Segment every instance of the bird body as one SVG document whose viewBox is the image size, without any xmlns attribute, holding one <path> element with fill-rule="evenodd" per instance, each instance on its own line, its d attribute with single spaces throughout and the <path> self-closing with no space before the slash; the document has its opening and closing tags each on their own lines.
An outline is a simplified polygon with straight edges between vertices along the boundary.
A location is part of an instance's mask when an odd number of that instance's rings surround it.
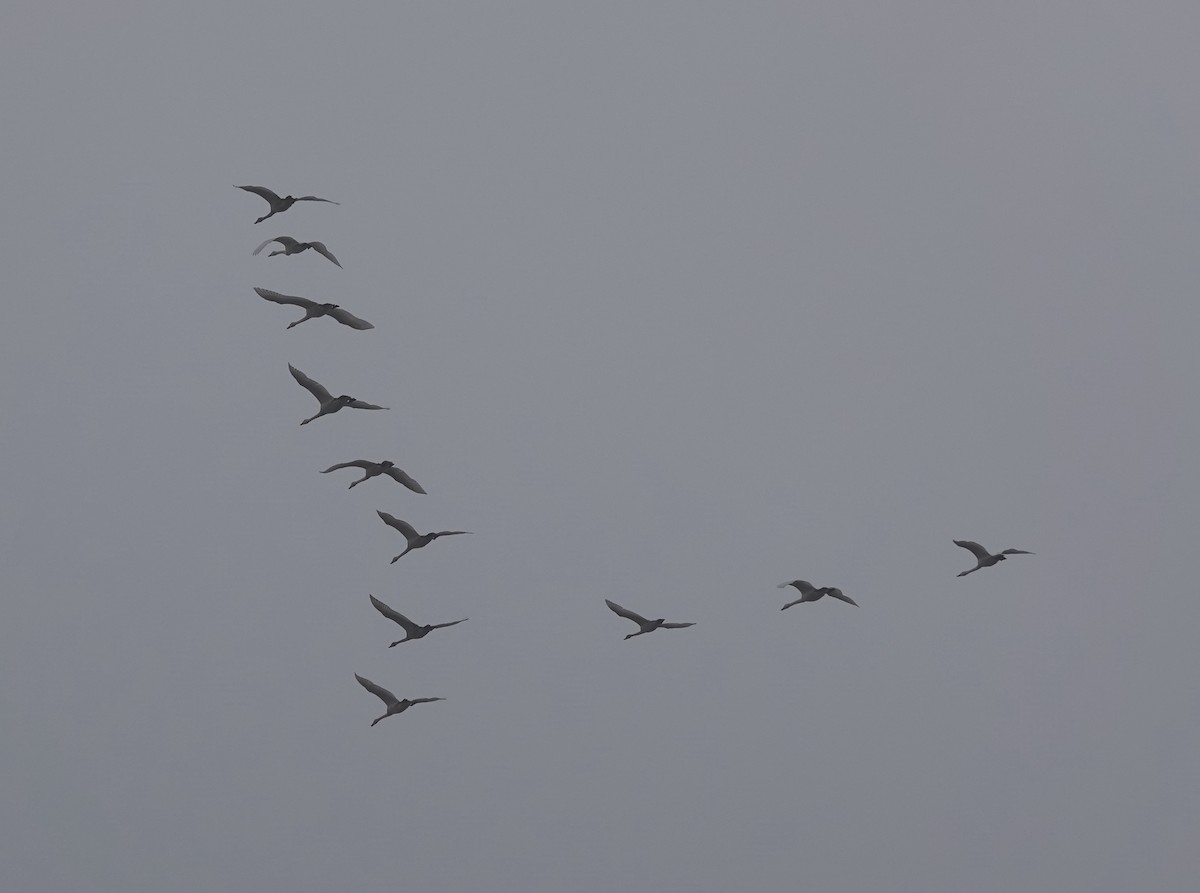
<svg viewBox="0 0 1200 893">
<path fill-rule="evenodd" d="M 410 551 L 427 545 L 439 537 L 451 535 L 469 534 L 469 531 L 444 531 L 421 534 L 410 524 L 387 513 L 376 510 L 379 516 L 384 523 L 400 532 L 407 540 L 407 548 L 391 560 L 393 564 Z"/>
<path fill-rule="evenodd" d="M 847 596 L 839 589 L 835 587 L 825 587 L 817 588 L 807 581 L 803 580 L 795 580 L 779 584 L 777 588 L 793 587 L 801 593 L 801 598 L 795 600 L 784 605 L 780 610 L 784 610 L 800 603 L 816 601 L 827 595 L 858 607 L 854 600 Z"/>
<path fill-rule="evenodd" d="M 283 246 L 282 250 L 273 251 L 267 256 L 274 256 L 279 254 L 290 255 L 300 253 L 311 248 L 334 263 L 341 268 L 341 264 L 322 242 L 317 241 L 309 242 L 300 242 L 291 236 L 281 236 L 266 240 L 262 243 L 252 252 L 253 257 L 258 255 L 265 247 L 273 242 L 277 242 Z"/>
<path fill-rule="evenodd" d="M 365 689 L 378 697 L 383 701 L 387 708 L 385 714 L 371 722 L 372 727 L 386 717 L 401 713 L 414 704 L 446 700 L 440 697 L 430 698 L 399 699 L 391 692 L 368 679 L 355 674 L 355 678 Z"/>
<path fill-rule="evenodd" d="M 372 324 L 357 317 L 333 303 L 320 303 L 301 297 L 285 295 L 261 287 L 254 287 L 254 291 L 263 299 L 277 303 L 299 306 L 305 309 L 305 316 L 289 324 L 288 330 L 310 319 L 327 316 L 346 326 L 360 330 L 374 329 Z"/>
<path fill-rule="evenodd" d="M 626 640 L 633 637 L 651 632 L 658 629 L 686 628 L 696 624 L 692 622 L 681 623 L 677 622 L 667 622 L 662 618 L 650 620 L 605 598 L 606 605 L 619 616 L 635 622 L 639 627 L 639 631 L 625 636 Z"/>
<path fill-rule="evenodd" d="M 257 195 L 268 201 L 270 208 L 269 213 L 257 219 L 255 225 L 278 213 L 288 210 L 295 203 L 299 201 L 314 201 L 336 204 L 340 203 L 310 195 L 308 196 L 294 197 L 290 195 L 282 197 L 265 187 L 253 186 L 238 186 L 234 187 Z"/>
<path fill-rule="evenodd" d="M 317 399 L 320 405 L 320 411 L 315 415 L 302 421 L 300 425 L 305 425 L 319 417 L 336 412 L 347 406 L 354 408 L 376 410 L 386 410 L 390 408 L 367 403 L 347 395 L 332 396 L 328 390 L 289 363 L 289 369 L 294 379 Z"/>
<path fill-rule="evenodd" d="M 1004 550 L 1000 553 L 994 555 L 989 552 L 977 542 L 954 540 L 954 544 L 969 551 L 976 557 L 977 563 L 975 567 L 957 574 L 959 577 L 967 575 L 985 567 L 989 567 L 1005 560 L 1007 555 L 1014 554 L 1036 554 L 1028 551 L 1012 548 Z"/>
<path fill-rule="evenodd" d="M 373 606 L 385 617 L 400 625 L 406 632 L 406 638 L 391 643 L 388 647 L 393 647 L 404 642 L 425 637 L 435 629 L 444 628 L 464 622 L 469 618 L 455 621 L 429 625 L 419 625 L 376 598 L 370 594 L 370 600 Z"/>
<path fill-rule="evenodd" d="M 391 460 L 376 463 L 368 460 L 358 459 L 352 461 L 336 464 L 320 473 L 328 473 L 342 468 L 355 467 L 364 470 L 364 477 L 351 483 L 348 489 L 352 489 L 357 485 L 375 476 L 387 475 L 414 492 L 421 494 L 427 494 L 419 483 L 401 469 L 397 468 Z"/>
</svg>

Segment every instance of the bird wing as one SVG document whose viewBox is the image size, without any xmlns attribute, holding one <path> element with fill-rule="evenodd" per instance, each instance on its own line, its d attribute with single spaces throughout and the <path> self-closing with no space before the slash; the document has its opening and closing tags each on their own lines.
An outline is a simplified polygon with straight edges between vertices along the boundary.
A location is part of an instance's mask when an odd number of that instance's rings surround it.
<svg viewBox="0 0 1200 893">
<path fill-rule="evenodd" d="M 425 703 L 446 700 L 445 698 L 437 697 L 432 698 L 422 698 L 408 699 L 408 703 L 411 705 L 421 703 Z"/>
<path fill-rule="evenodd" d="M 398 705 L 400 701 L 393 693 L 371 681 L 355 673 L 356 680 L 368 691 L 380 698 L 389 708 Z"/>
<path fill-rule="evenodd" d="M 464 531 L 441 531 L 437 532 L 436 536 L 456 535 L 465 534 L 469 534 L 472 532 Z"/>
<path fill-rule="evenodd" d="M 337 205 L 341 203 L 329 200 L 309 195 L 309 196 L 296 197 L 295 201 L 315 201 L 331 203 Z"/>
<path fill-rule="evenodd" d="M 1012 548 L 1006 549 L 1000 554 L 1036 554 L 1029 551 Z"/>
<path fill-rule="evenodd" d="M 419 626 L 405 616 L 396 611 L 370 594 L 369 598 L 372 604 L 382 615 L 403 627 L 410 634 L 419 630 Z"/>
<path fill-rule="evenodd" d="M 350 467 L 357 467 L 366 470 L 370 470 L 375 467 L 376 463 L 373 463 L 367 460 L 358 459 L 352 461 L 336 464 L 320 473 L 328 473 L 340 469 Z"/>
<path fill-rule="evenodd" d="M 436 624 L 430 625 L 434 628 L 444 628 L 452 626 L 464 622 L 470 618 L 462 618 L 464 619 Z"/>
<path fill-rule="evenodd" d="M 364 401 L 356 399 L 353 399 L 344 405 L 346 405 L 350 407 L 362 409 L 375 410 L 386 410 L 390 408 L 384 407 L 368 403 Z"/>
<path fill-rule="evenodd" d="M 327 248 L 322 242 L 315 241 L 308 244 L 311 248 L 330 260 L 338 266 L 341 267 L 340 263 L 332 253 Z"/>
<path fill-rule="evenodd" d="M 265 247 L 273 242 L 280 241 L 282 240 L 278 238 L 272 238 L 266 240 L 259 245 L 251 254 L 255 256 L 259 254 Z"/>
<path fill-rule="evenodd" d="M 856 602 L 849 597 L 843 594 L 840 589 L 833 587 L 825 587 L 822 591 L 829 596 L 843 601 L 855 606 L 858 606 Z"/>
<path fill-rule="evenodd" d="M 954 544 L 969 551 L 979 559 L 985 559 L 990 557 L 986 549 L 976 542 L 970 541 L 964 541 L 954 540 Z"/>
<path fill-rule="evenodd" d="M 274 207 L 277 203 L 281 201 L 281 197 L 272 191 L 264 187 L 256 186 L 237 186 L 236 188 L 255 194 L 266 200 Z"/>
<path fill-rule="evenodd" d="M 360 318 L 359 318 L 339 307 L 327 311 L 327 315 L 344 325 L 360 330 L 374 329 L 374 325 Z"/>
<path fill-rule="evenodd" d="M 285 304 L 296 305 L 308 309 L 319 306 L 317 302 L 301 297 L 284 295 L 264 288 L 254 287 L 254 291 L 261 297 L 267 300 L 280 304 Z"/>
<path fill-rule="evenodd" d="M 803 594 L 808 594 L 817 590 L 810 582 L 803 580 L 796 580 L 778 584 L 778 588 L 786 588 L 790 586 L 794 587 Z"/>
<path fill-rule="evenodd" d="M 388 475 L 398 482 L 414 492 L 421 494 L 427 494 L 418 482 L 401 469 L 392 466 L 384 470 L 384 473 Z"/>
<path fill-rule="evenodd" d="M 669 629 L 674 628 L 684 628 L 696 625 L 695 622 L 688 622 L 684 623 L 674 622 L 666 623 L 661 624 L 661 628 L 665 628 Z"/>
<path fill-rule="evenodd" d="M 331 400 L 331 394 L 321 385 L 290 364 L 289 369 L 292 375 L 297 382 L 311 393 L 317 400 L 323 404 Z"/>
<path fill-rule="evenodd" d="M 605 602 L 609 609 L 618 615 L 641 625 L 648 623 L 647 619 L 640 615 L 606 598 Z"/>
<path fill-rule="evenodd" d="M 385 512 L 377 511 L 377 513 L 384 523 L 402 533 L 406 539 L 411 540 L 420 536 L 412 525 Z"/>
</svg>

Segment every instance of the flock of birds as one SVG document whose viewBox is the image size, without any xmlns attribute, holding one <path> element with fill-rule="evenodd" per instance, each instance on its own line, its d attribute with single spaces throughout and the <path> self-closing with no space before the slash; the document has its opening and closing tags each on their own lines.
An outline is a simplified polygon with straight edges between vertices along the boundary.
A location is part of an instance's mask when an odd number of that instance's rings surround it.
<svg viewBox="0 0 1200 893">
<path fill-rule="evenodd" d="M 331 303 L 321 303 L 302 297 L 286 295 L 255 286 L 254 290 L 261 298 L 275 303 L 300 307 L 306 314 L 288 325 L 288 330 L 313 318 L 328 317 L 343 325 L 359 330 L 373 329 L 372 324 Z M 366 402 L 345 394 L 335 397 L 323 386 L 289 363 L 289 372 L 319 403 L 318 413 L 299 422 L 302 426 L 348 407 L 367 410 L 386 410 L 390 408 Z M 358 468 L 364 475 L 349 485 L 349 490 L 373 477 L 386 475 L 416 494 L 426 494 L 424 487 L 390 460 L 376 462 L 362 459 L 332 465 L 321 473 L 328 473 L 347 468 Z M 434 630 L 450 627 L 465 622 L 466 618 L 442 623 L 420 625 L 370 594 L 370 602 L 382 616 L 400 626 L 405 632 L 405 637 L 391 643 L 391 647 L 426 636 Z M 380 520 L 406 538 L 406 548 L 392 559 L 393 564 L 411 551 L 428 545 L 440 537 L 467 534 L 471 531 L 454 530 L 420 533 L 408 522 L 378 510 Z M 356 673 L 355 678 L 363 688 L 383 701 L 387 712 L 372 721 L 371 726 L 416 704 L 445 700 L 441 698 L 397 698 L 391 691 Z M 649 619 L 607 598 L 604 602 L 613 613 L 636 624 L 639 629 L 625 636 L 625 640 L 661 629 L 676 629 L 694 626 L 695 622 L 668 622 L 665 618 Z M 794 588 L 801 596 L 784 604 L 781 611 L 803 603 L 817 601 L 826 596 L 857 606 L 857 602 L 835 587 L 817 587 L 805 580 L 799 579 L 779 584 L 779 589 Z M 296 254 L 311 249 L 341 268 L 341 264 L 321 241 L 301 242 L 290 236 L 278 236 L 261 243 L 251 254 L 257 256 L 272 242 L 283 247 L 267 256 Z M 269 213 L 257 219 L 256 224 L 291 208 L 296 202 L 307 201 L 340 204 L 317 196 L 280 196 L 267 188 L 256 186 L 236 186 L 266 200 L 270 206 Z M 956 545 L 970 552 L 976 559 L 976 566 L 957 574 L 961 577 L 1006 560 L 1009 555 L 1035 554 L 1026 550 L 1011 548 L 993 554 L 975 541 L 953 540 Z"/>
</svg>

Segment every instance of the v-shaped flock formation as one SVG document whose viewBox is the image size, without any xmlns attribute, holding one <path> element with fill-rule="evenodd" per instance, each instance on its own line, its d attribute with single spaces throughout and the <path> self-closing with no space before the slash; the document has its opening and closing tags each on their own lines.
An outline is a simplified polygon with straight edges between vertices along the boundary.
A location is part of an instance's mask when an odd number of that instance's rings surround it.
<svg viewBox="0 0 1200 893">
<path fill-rule="evenodd" d="M 286 295 L 256 286 L 253 291 L 269 302 L 303 308 L 305 316 L 287 325 L 288 329 L 314 318 L 328 317 L 345 326 L 362 331 L 373 329 L 373 325 L 332 303 L 322 303 L 302 297 Z M 320 411 L 299 423 L 303 425 L 346 408 L 381 410 L 389 409 L 343 394 L 335 397 L 322 385 L 289 363 L 288 368 L 294 379 L 318 401 Z M 425 488 L 391 460 L 377 462 L 364 459 L 336 463 L 320 473 L 326 474 L 340 469 L 357 468 L 365 475 L 349 484 L 349 490 L 375 476 L 388 476 L 414 493 L 426 494 Z M 390 560 L 393 564 L 411 551 L 424 547 L 441 537 L 471 533 L 459 530 L 420 533 L 408 522 L 383 511 L 377 511 L 379 518 L 406 538 L 406 548 Z M 420 625 L 370 594 L 370 602 L 379 613 L 404 629 L 405 638 L 392 642 L 388 647 L 424 637 L 433 631 L 465 622 L 466 618 L 441 623 Z M 389 716 L 403 712 L 415 704 L 446 700 L 441 697 L 402 699 L 367 678 L 354 674 L 361 686 L 382 700 L 386 707 L 386 713 L 372 722 L 372 726 Z M 695 622 L 668 622 L 665 618 L 649 619 L 606 598 L 606 606 L 617 615 L 636 624 L 639 630 L 624 636 L 628 639 L 661 629 L 676 629 L 694 626 Z M 836 587 L 817 587 L 804 579 L 777 584 L 780 589 L 793 587 L 801 596 L 784 604 L 781 610 L 829 596 L 855 606 L 859 604 Z M 283 247 L 268 256 L 298 254 L 311 248 L 341 268 L 341 264 L 321 241 L 301 242 L 290 236 L 279 236 L 260 243 L 251 254 L 258 255 L 273 241 Z M 296 202 L 307 201 L 340 204 L 317 196 L 280 196 L 267 188 L 255 186 L 237 186 L 264 199 L 271 205 L 269 213 L 257 219 L 256 224 L 291 208 Z M 1003 561 L 1010 555 L 1034 553 L 1012 547 L 994 555 L 974 541 L 954 540 L 955 544 L 969 551 L 976 559 L 976 566 L 957 575 L 961 577 Z"/>
</svg>

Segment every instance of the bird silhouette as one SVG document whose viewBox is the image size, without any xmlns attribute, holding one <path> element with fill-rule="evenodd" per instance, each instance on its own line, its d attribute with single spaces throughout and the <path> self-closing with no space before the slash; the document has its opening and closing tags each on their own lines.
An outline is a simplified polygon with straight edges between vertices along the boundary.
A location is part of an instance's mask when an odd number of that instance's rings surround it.
<svg viewBox="0 0 1200 893">
<path fill-rule="evenodd" d="M 386 410 L 390 408 L 367 403 L 344 394 L 335 398 L 321 385 L 290 364 L 288 368 L 296 381 L 310 392 L 318 401 L 320 405 L 320 411 L 315 415 L 302 421 L 300 425 L 304 425 L 322 416 L 337 412 L 347 406 L 354 408 L 374 410 Z"/>
<path fill-rule="evenodd" d="M 278 213 L 288 210 L 295 203 L 299 201 L 313 201 L 331 203 L 336 205 L 341 203 L 313 196 L 294 197 L 290 195 L 282 197 L 265 187 L 253 186 L 238 186 L 234 187 L 257 195 L 268 201 L 270 208 L 269 213 L 257 219 L 255 225 Z"/>
<path fill-rule="evenodd" d="M 391 560 L 393 564 L 410 551 L 427 545 L 439 537 L 452 535 L 469 534 L 469 531 L 444 531 L 419 534 L 412 525 L 385 512 L 376 510 L 379 516 L 384 523 L 400 532 L 407 539 L 407 546 L 405 550 Z"/>
<path fill-rule="evenodd" d="M 606 606 L 619 616 L 635 622 L 640 628 L 638 632 L 626 635 L 625 639 L 648 633 L 660 628 L 664 629 L 685 628 L 696 624 L 692 622 L 681 623 L 677 622 L 667 622 L 662 618 L 650 620 L 610 600 L 605 599 Z"/>
<path fill-rule="evenodd" d="M 399 699 L 390 691 L 355 673 L 355 678 L 365 689 L 378 697 L 383 701 L 387 708 L 385 714 L 371 722 L 372 727 L 380 721 L 392 715 L 401 713 L 414 704 L 446 700 L 439 697 L 431 698 Z"/>
<path fill-rule="evenodd" d="M 977 565 L 969 570 L 961 572 L 957 576 L 965 576 L 982 568 L 991 566 L 1005 560 L 1007 555 L 1014 554 L 1036 554 L 1028 551 L 1012 548 L 1004 550 L 998 554 L 991 554 L 977 542 L 954 540 L 954 544 L 969 551 L 976 557 Z"/>
<path fill-rule="evenodd" d="M 396 611 L 372 595 L 368 596 L 372 604 L 383 616 L 403 627 L 406 633 L 406 638 L 390 643 L 389 648 L 408 641 L 423 638 L 435 629 L 450 627 L 466 621 L 469 618 L 448 622 L 429 625 L 418 625 L 404 615 Z"/>
<path fill-rule="evenodd" d="M 290 255 L 300 253 L 311 248 L 331 261 L 340 268 L 341 264 L 322 242 L 317 241 L 309 242 L 301 242 L 289 236 L 281 236 L 266 240 L 262 243 L 252 252 L 253 257 L 258 255 L 265 247 L 273 242 L 277 242 L 282 245 L 284 249 L 270 252 L 267 256 L 274 256 L 279 254 Z"/>
<path fill-rule="evenodd" d="M 305 316 L 289 324 L 286 328 L 290 329 L 310 319 L 327 316 L 346 326 L 360 330 L 374 329 L 372 324 L 357 317 L 333 303 L 320 303 L 301 297 L 285 295 L 260 287 L 254 287 L 254 291 L 263 299 L 280 304 L 300 306 L 305 309 Z"/>
<path fill-rule="evenodd" d="M 353 482 L 349 485 L 348 489 L 352 489 L 357 485 L 375 476 L 387 475 L 414 492 L 421 494 L 427 493 L 419 483 L 389 460 L 377 463 L 362 459 L 350 461 L 336 464 L 324 470 L 322 474 L 349 467 L 356 467 L 365 471 L 364 477 Z"/>
<path fill-rule="evenodd" d="M 807 581 L 803 580 L 796 580 L 779 584 L 777 588 L 795 587 L 801 594 L 801 598 L 795 600 L 784 605 L 780 610 L 784 610 L 800 603 L 816 601 L 827 595 L 834 598 L 839 599 L 852 605 L 858 606 L 856 602 L 849 597 L 844 595 L 840 589 L 833 587 L 827 587 L 817 588 Z"/>
</svg>

